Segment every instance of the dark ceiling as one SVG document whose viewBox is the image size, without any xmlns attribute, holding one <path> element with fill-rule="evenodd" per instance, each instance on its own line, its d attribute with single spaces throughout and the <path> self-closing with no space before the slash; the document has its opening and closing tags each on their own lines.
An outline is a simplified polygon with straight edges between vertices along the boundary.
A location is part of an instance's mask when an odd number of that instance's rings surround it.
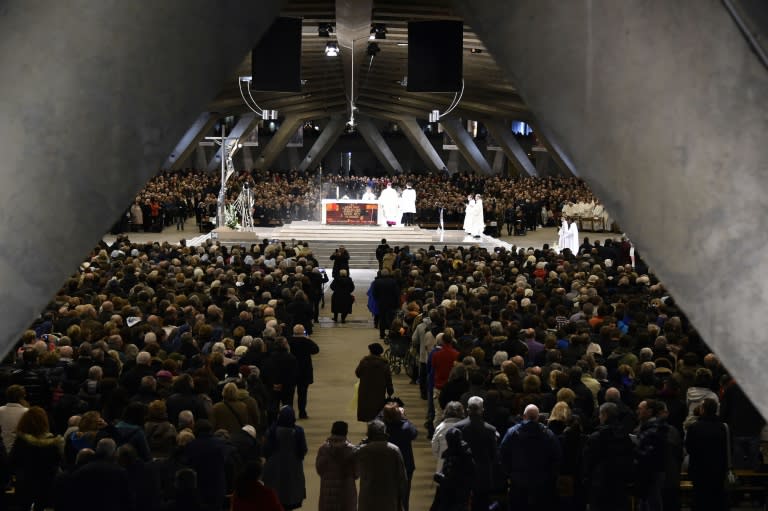
<svg viewBox="0 0 768 511">
<path fill-rule="evenodd" d="M 286 3 L 281 16 L 303 18 L 301 68 L 302 90 L 298 93 L 253 92 L 253 97 L 261 107 L 278 110 L 281 117 L 291 114 L 305 115 L 311 119 L 350 114 L 350 52 L 343 43 L 355 39 L 355 98 L 356 114 L 390 120 L 407 117 L 427 120 L 430 110 L 437 109 L 443 112 L 453 99 L 453 94 L 422 93 L 408 92 L 401 83 L 407 74 L 407 25 L 409 21 L 462 19 L 450 0 L 293 0 Z M 515 87 L 503 76 L 494 59 L 470 26 L 464 24 L 463 49 L 463 72 L 465 88 L 462 100 L 452 115 L 472 119 L 530 120 L 530 112 L 516 92 Z M 249 54 L 209 107 L 209 111 L 225 115 L 236 115 L 248 112 L 238 89 L 238 77 L 251 74 L 251 58 Z M 378 44 L 380 51 L 373 59 L 366 54 L 368 39 L 359 35 L 368 33 L 373 24 L 385 24 L 386 38 L 373 41 Z M 340 57 L 327 57 L 324 51 L 327 42 L 340 42 L 341 53 Z M 333 23 L 334 30 L 329 37 L 318 36 L 318 24 Z M 439 42 L 435 42 L 435 53 L 440 51 Z"/>
</svg>

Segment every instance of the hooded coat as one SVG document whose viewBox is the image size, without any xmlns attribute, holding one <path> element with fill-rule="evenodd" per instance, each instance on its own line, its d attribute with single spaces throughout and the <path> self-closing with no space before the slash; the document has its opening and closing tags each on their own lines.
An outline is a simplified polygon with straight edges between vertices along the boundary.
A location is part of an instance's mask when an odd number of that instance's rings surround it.
<svg viewBox="0 0 768 511">
<path fill-rule="evenodd" d="M 18 502 L 27 510 L 31 503 L 35 503 L 35 509 L 43 509 L 52 505 L 54 480 L 61 464 L 63 457 L 64 442 L 62 437 L 50 434 L 39 437 L 23 433 L 18 435 L 9 455 L 11 467 L 16 478 L 15 488 Z"/>
</svg>

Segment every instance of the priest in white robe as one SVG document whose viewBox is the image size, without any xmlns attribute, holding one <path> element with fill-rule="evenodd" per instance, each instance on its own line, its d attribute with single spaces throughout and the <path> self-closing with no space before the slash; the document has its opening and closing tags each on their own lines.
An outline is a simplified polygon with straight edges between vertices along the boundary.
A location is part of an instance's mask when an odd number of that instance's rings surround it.
<svg viewBox="0 0 768 511">
<path fill-rule="evenodd" d="M 578 254 L 579 246 L 579 235 L 577 222 L 574 220 L 570 225 L 568 229 L 569 233 L 568 238 L 568 246 L 574 255 Z"/>
<path fill-rule="evenodd" d="M 475 197 L 475 204 L 472 213 L 472 221 L 470 225 L 470 234 L 474 237 L 480 237 L 483 233 L 485 229 L 484 216 L 483 204 L 481 196 L 478 193 Z"/>
<path fill-rule="evenodd" d="M 563 217 L 561 226 L 558 232 L 558 246 L 559 252 L 569 246 L 567 239 L 569 235 L 569 228 L 567 220 Z"/>
<path fill-rule="evenodd" d="M 406 188 L 402 191 L 400 203 L 401 208 L 401 212 L 403 216 L 403 224 L 407 226 L 413 224 L 416 211 L 416 192 L 410 183 L 406 183 Z"/>
<path fill-rule="evenodd" d="M 474 196 L 468 196 L 468 201 L 465 207 L 465 218 L 463 224 L 463 229 L 468 235 L 471 231 L 471 227 L 473 219 L 474 209 L 475 205 L 475 201 Z"/>
<path fill-rule="evenodd" d="M 379 197 L 379 202 L 381 211 L 380 218 L 381 219 L 380 223 L 392 226 L 400 224 L 400 220 L 401 214 L 399 206 L 399 197 L 397 191 L 391 187 L 391 183 L 387 183 L 386 188 L 381 193 Z"/>
</svg>

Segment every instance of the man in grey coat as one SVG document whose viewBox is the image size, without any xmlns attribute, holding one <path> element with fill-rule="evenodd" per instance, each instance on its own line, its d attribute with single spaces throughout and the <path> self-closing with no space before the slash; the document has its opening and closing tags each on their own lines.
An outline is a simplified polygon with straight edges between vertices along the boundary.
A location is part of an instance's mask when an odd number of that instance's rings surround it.
<svg viewBox="0 0 768 511">
<path fill-rule="evenodd" d="M 405 502 L 408 483 L 403 459 L 398 447 L 387 441 L 386 427 L 382 421 L 375 420 L 368 423 L 367 428 L 367 438 L 356 452 L 360 482 L 358 509 L 369 511 L 401 511 Z"/>
</svg>

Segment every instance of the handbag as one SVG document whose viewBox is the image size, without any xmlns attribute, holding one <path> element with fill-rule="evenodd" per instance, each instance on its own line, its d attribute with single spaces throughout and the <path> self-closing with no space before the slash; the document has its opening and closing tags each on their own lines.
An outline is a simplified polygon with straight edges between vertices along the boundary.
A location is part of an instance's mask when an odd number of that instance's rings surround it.
<svg viewBox="0 0 768 511">
<path fill-rule="evenodd" d="M 723 423 L 725 431 L 726 439 L 727 470 L 725 480 L 725 486 L 727 489 L 731 489 L 738 485 L 739 481 L 733 469 L 732 463 L 732 459 L 730 437 L 730 433 L 729 428 L 727 423 Z"/>
</svg>

